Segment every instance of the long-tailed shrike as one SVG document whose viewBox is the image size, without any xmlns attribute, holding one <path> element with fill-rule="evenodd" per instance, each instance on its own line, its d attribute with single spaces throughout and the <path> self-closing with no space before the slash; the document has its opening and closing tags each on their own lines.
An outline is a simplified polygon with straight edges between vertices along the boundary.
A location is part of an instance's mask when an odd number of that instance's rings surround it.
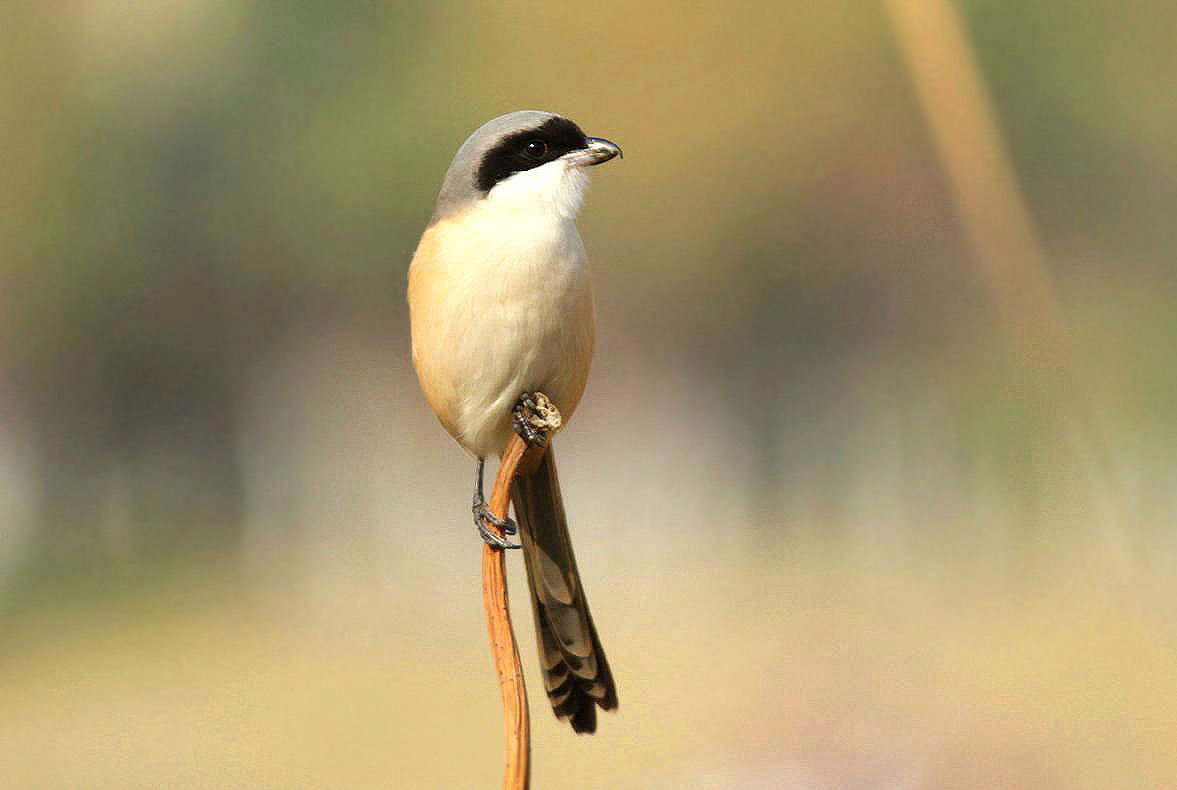
<svg viewBox="0 0 1177 790">
<path fill-rule="evenodd" d="M 488 511 L 481 491 L 484 457 L 504 452 L 513 429 L 512 410 L 521 398 L 542 391 L 568 420 L 584 392 L 594 346 L 594 305 L 584 246 L 575 224 L 588 183 L 587 167 L 608 161 L 622 152 L 613 142 L 586 136 L 573 121 L 544 111 L 518 111 L 493 119 L 474 132 L 458 150 L 445 177 L 434 212 L 413 257 L 408 283 L 413 359 L 424 395 L 445 429 L 477 459 L 473 516 L 483 539 L 495 545 L 507 544 L 486 526 L 491 522 L 513 533 L 514 523 L 497 521 Z M 606 711 L 617 707 L 616 689 L 588 608 L 574 558 L 557 478 L 553 449 L 549 446 L 537 471 L 513 482 L 512 496 L 529 582 L 545 686 L 556 715 L 580 732 L 595 731 L 597 705 Z"/>
</svg>

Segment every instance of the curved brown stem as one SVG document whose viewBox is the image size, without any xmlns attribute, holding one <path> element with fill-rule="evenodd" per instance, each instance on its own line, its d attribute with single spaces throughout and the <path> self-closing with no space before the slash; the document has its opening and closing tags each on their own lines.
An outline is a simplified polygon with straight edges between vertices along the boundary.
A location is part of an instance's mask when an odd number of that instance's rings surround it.
<svg viewBox="0 0 1177 790">
<path fill-rule="evenodd" d="M 518 649 L 511 623 L 505 574 L 503 550 L 484 544 L 482 561 L 484 606 L 486 611 L 489 635 L 503 703 L 506 741 L 506 762 L 503 785 L 504 790 L 524 790 L 529 787 L 530 769 L 530 736 L 528 704 Z M 532 469 L 542 456 L 545 448 L 528 444 L 516 434 L 501 458 L 489 504 L 490 513 L 503 520 L 508 515 L 511 481 L 522 470 Z"/>
</svg>

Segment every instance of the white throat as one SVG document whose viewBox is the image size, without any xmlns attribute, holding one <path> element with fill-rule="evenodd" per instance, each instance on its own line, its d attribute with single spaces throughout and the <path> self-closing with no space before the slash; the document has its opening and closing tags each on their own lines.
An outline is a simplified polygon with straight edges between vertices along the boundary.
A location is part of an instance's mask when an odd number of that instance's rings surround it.
<svg viewBox="0 0 1177 790">
<path fill-rule="evenodd" d="M 514 174 L 496 184 L 486 195 L 483 200 L 496 208 L 548 215 L 555 219 L 574 220 L 581 209 L 589 181 L 588 175 L 584 168 L 570 163 L 561 158 L 544 165 Z"/>
</svg>

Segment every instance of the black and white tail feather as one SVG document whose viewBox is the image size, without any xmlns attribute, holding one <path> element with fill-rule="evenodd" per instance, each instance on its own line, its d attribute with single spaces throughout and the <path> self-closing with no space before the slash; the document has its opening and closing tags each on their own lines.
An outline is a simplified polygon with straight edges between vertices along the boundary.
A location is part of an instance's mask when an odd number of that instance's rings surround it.
<svg viewBox="0 0 1177 790">
<path fill-rule="evenodd" d="M 556 472 L 553 448 L 549 446 L 535 472 L 529 476 L 515 478 L 511 491 L 528 577 L 545 689 L 557 718 L 569 720 L 576 733 L 593 733 L 596 728 L 596 708 L 613 711 L 618 705 L 615 685 L 591 617 L 574 558 Z"/>
</svg>

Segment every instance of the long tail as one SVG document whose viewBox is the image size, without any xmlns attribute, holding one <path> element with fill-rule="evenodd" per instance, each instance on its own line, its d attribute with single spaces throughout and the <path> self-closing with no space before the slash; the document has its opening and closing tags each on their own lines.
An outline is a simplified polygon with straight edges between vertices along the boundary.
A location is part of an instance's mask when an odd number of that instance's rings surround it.
<svg viewBox="0 0 1177 790">
<path fill-rule="evenodd" d="M 544 684 L 555 713 L 561 719 L 570 719 L 574 732 L 591 734 L 596 728 L 596 705 L 605 710 L 615 709 L 618 703 L 614 682 L 590 614 L 575 562 L 557 477 L 553 448 L 549 446 L 535 472 L 527 478 L 520 477 L 513 482 L 511 493 L 524 554 L 533 607 Z"/>
</svg>

